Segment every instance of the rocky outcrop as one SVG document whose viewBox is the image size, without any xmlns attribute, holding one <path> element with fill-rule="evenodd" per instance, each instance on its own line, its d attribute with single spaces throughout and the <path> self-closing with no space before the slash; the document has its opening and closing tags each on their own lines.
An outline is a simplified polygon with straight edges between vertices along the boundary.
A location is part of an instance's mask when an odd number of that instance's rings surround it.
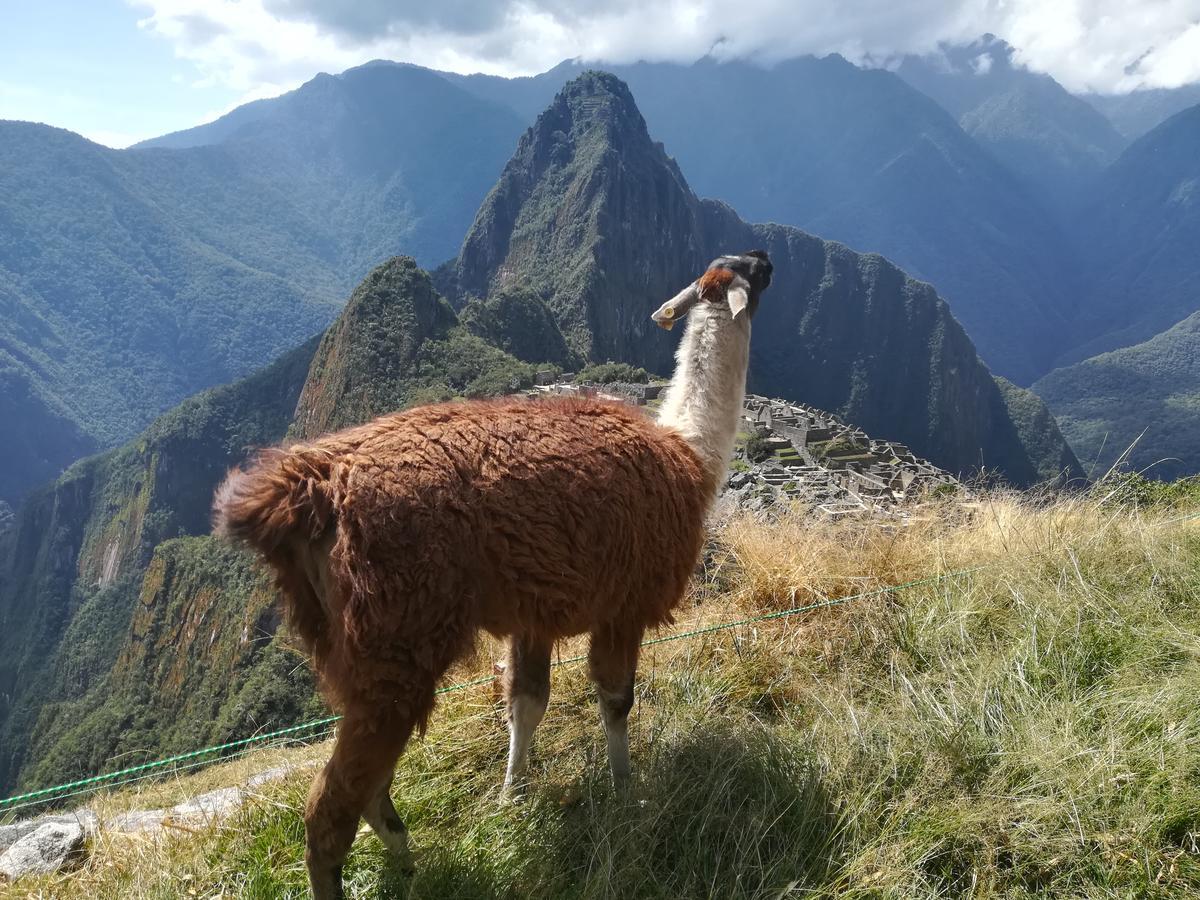
<svg viewBox="0 0 1200 900">
<path fill-rule="evenodd" d="M 48 822 L 37 827 L 13 843 L 0 857 L 0 875 L 12 881 L 31 875 L 49 874 L 64 868 L 81 857 L 85 839 L 85 829 L 77 823 L 63 822 Z"/>
<path fill-rule="evenodd" d="M 218 823 L 238 810 L 264 786 L 281 780 L 296 772 L 320 764 L 314 761 L 298 765 L 286 764 L 262 771 L 250 777 L 244 784 L 215 789 L 192 797 L 168 808 L 133 810 L 116 813 L 102 820 L 92 809 L 82 808 L 67 814 L 50 814 L 22 820 L 0 827 L 0 875 L 14 882 L 24 876 L 49 874 L 80 864 L 84 858 L 86 841 L 101 832 L 112 834 L 153 834 L 169 828 L 193 829 Z"/>
</svg>

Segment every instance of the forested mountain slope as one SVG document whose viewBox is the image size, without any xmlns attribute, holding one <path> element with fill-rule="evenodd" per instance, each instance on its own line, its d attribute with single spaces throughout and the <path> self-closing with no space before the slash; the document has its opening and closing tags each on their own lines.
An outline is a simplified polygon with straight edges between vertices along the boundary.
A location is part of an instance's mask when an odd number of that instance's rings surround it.
<svg viewBox="0 0 1200 900">
<path fill-rule="evenodd" d="M 644 311 L 671 294 L 721 252 L 762 247 L 770 251 L 777 275 L 756 319 L 750 380 L 754 391 L 800 400 L 837 413 L 873 432 L 906 442 L 940 466 L 960 473 L 982 465 L 998 468 L 1019 484 L 1058 474 L 1065 447 L 1050 421 L 1050 443 L 1059 445 L 1049 456 L 1029 453 L 1046 436 L 1018 435 L 999 389 L 951 312 L 932 287 L 911 278 L 880 256 L 861 254 L 787 226 L 747 224 L 726 204 L 699 200 L 663 148 L 652 141 L 629 88 L 611 74 L 586 73 L 566 86 L 528 132 L 481 209 L 446 280 L 447 291 L 459 301 L 519 285 L 539 292 L 574 351 L 592 359 L 614 358 L 664 373 L 670 368 L 671 337 L 652 325 Z"/>
<path fill-rule="evenodd" d="M 1052 372 L 1034 386 L 1055 414 L 1064 433 L 1084 464 L 1103 474 L 1129 449 L 1128 465 L 1152 477 L 1168 480 L 1200 472 L 1200 312 L 1196 312 L 1166 331 L 1142 343 L 1098 355 Z"/>
<path fill-rule="evenodd" d="M 316 709 L 311 678 L 297 654 L 275 638 L 279 623 L 268 578 L 249 556 L 208 535 L 212 494 L 224 473 L 258 447 L 282 441 L 289 431 L 324 430 L 433 398 L 495 393 L 531 383 L 534 370 L 469 333 L 411 258 L 395 258 L 374 270 L 352 296 L 341 316 L 319 342 L 313 339 L 246 380 L 199 394 L 162 417 L 132 443 L 76 464 L 54 483 L 28 498 L 11 529 L 0 537 L 0 788 L 63 779 L 101 769 L 115 753 L 157 754 L 243 735 L 267 725 L 287 724 Z M 366 383 L 372 390 L 364 395 L 353 385 Z"/>
<path fill-rule="evenodd" d="M 1171 327 L 1200 308 L 1200 267 L 1197 250 L 1200 245 L 1200 104 L 1172 117 L 1132 144 L 1101 176 L 1079 217 L 1078 229 L 1088 247 L 1094 287 L 1088 302 L 1080 310 L 1079 330 L 1087 339 L 1064 356 L 1063 362 L 1072 362 L 1099 352 L 1139 343 Z"/>
<path fill-rule="evenodd" d="M 1012 46 L 991 34 L 969 44 L 943 47 L 928 56 L 905 56 L 895 72 L 915 88 L 935 100 L 956 118 L 965 131 L 1012 171 L 1053 200 L 1055 207 L 1068 206 L 1078 200 L 1078 194 L 1102 168 L 1115 160 L 1126 141 L 1102 113 L 1082 99 L 1071 94 L 1049 75 L 1033 72 L 1014 62 Z"/>
<path fill-rule="evenodd" d="M 134 150 L 112 151 L 63 130 L 0 121 L 0 377 L 12 388 L 14 425 L 23 440 L 0 444 L 0 499 L 12 500 L 86 451 L 126 440 L 165 408 L 197 390 L 241 376 L 329 324 L 346 292 L 373 264 L 403 249 L 430 265 L 453 254 L 476 208 L 507 158 L 522 126 L 510 110 L 487 103 L 421 69 L 367 67 L 336 76 L 322 75 L 282 98 L 235 112 L 204 130 L 220 142 L 166 138 Z"/>
</svg>

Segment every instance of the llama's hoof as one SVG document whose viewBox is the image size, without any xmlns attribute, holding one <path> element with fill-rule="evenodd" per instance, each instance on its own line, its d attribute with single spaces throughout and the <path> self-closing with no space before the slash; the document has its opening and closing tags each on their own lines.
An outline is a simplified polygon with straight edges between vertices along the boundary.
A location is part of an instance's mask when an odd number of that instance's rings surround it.
<svg viewBox="0 0 1200 900">
<path fill-rule="evenodd" d="M 500 797 L 500 805 L 514 805 L 522 803 L 526 799 L 528 788 L 528 784 L 524 782 L 517 782 L 506 784 L 501 788 Z"/>
</svg>

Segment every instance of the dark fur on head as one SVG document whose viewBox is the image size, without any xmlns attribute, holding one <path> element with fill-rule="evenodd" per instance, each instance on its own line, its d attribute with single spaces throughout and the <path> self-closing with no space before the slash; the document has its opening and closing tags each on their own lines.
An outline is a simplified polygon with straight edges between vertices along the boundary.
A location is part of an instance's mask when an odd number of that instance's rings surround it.
<svg viewBox="0 0 1200 900">
<path fill-rule="evenodd" d="M 729 255 L 721 256 L 711 262 L 701 281 L 702 286 L 714 271 L 727 270 L 745 280 L 749 286 L 749 299 L 748 312 L 752 317 L 756 311 L 761 293 L 770 285 L 773 271 L 773 266 L 766 251 L 757 249 L 738 255 Z"/>
</svg>

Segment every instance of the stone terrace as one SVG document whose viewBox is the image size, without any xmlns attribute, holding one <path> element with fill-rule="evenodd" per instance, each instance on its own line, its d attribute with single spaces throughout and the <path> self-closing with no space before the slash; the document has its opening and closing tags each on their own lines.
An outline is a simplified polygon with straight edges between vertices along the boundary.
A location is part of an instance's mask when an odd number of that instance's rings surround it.
<svg viewBox="0 0 1200 900">
<path fill-rule="evenodd" d="M 751 438 L 758 436 L 759 455 L 768 454 L 757 461 L 747 458 L 747 442 L 740 440 L 721 504 L 765 512 L 788 501 L 805 505 L 833 518 L 849 515 L 871 515 L 906 519 L 918 499 L 940 488 L 962 489 L 955 477 L 917 456 L 903 444 L 870 438 L 861 428 L 846 424 L 836 416 L 807 405 L 750 394 L 744 400 L 741 433 Z M 663 384 L 583 384 L 560 381 L 542 384 L 525 393 L 532 397 L 559 394 L 595 396 L 643 406 L 657 406 Z"/>
</svg>

